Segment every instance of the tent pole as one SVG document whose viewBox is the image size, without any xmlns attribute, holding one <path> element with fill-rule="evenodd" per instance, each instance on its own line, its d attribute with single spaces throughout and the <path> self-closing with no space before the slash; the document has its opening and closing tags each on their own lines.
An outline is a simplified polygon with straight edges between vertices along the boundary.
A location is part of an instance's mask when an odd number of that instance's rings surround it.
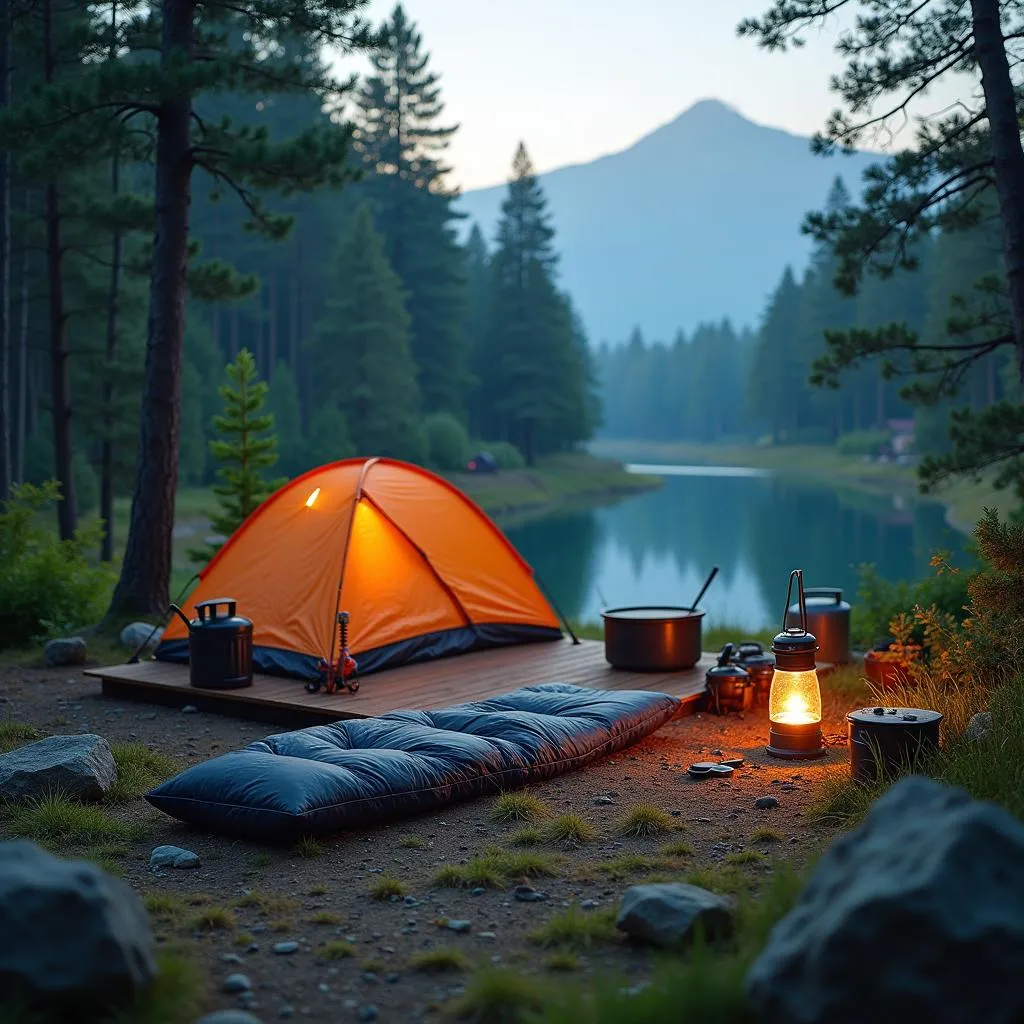
<svg viewBox="0 0 1024 1024">
<path fill-rule="evenodd" d="M 135 651 L 128 660 L 126 664 L 135 664 L 139 662 L 140 655 L 160 627 L 159 623 L 155 625 L 150 633 L 139 647 Z M 199 578 L 198 572 L 187 582 L 172 605 L 179 605 L 193 585 Z M 167 620 L 169 623 L 171 613 L 169 611 Z"/>
<path fill-rule="evenodd" d="M 570 636 L 574 645 L 579 645 L 580 641 L 574 632 L 568 620 L 550 594 L 550 592 L 534 569 L 533 576 L 547 601 L 549 602 L 562 622 Z"/>
</svg>

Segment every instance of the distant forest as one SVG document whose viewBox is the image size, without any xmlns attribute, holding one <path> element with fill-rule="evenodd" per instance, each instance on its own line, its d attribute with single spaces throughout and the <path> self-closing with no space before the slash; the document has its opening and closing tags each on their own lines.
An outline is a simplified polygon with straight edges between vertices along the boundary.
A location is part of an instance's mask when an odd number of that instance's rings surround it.
<svg viewBox="0 0 1024 1024">
<path fill-rule="evenodd" d="M 254 155 L 263 139 L 285 140 L 339 115 L 353 122 L 349 165 L 341 188 L 324 187 L 275 199 L 268 214 L 257 196 L 227 186 L 196 165 L 190 214 L 192 244 L 181 404 L 180 482 L 205 486 L 216 470 L 209 448 L 227 363 L 246 347 L 269 386 L 280 458 L 276 471 L 290 477 L 322 462 L 357 454 L 390 455 L 432 466 L 466 443 L 513 447 L 528 461 L 591 438 L 600 417 L 591 349 L 569 298 L 557 286 L 555 232 L 524 145 L 515 154 L 496 238 L 486 239 L 475 229 L 463 246 L 445 148 L 457 128 L 446 122 L 440 84 L 415 25 L 398 4 L 386 22 L 369 71 L 338 111 L 313 91 L 210 90 L 197 97 L 194 116 L 204 126 L 242 125 Z M 32 131 L 32 89 L 44 73 L 71 90 L 110 29 L 89 21 L 92 11 L 63 4 L 44 33 L 31 18 L 14 36 L 11 92 L 22 103 L 10 115 L 26 139 L 8 170 L 11 202 L 10 291 L 0 302 L 10 314 L 0 396 L 10 461 L 4 479 L 37 483 L 56 477 L 77 497 L 61 532 L 98 507 L 108 522 L 111 496 L 130 494 L 135 475 L 154 213 L 151 125 L 115 141 L 113 158 L 69 165 L 56 186 L 39 184 L 39 169 L 53 158 L 45 130 Z M 299 36 L 276 41 L 275 66 L 312 65 L 326 58 Z M 241 53 L 244 22 L 222 12 L 217 23 Z M 146 18 L 126 4 L 106 6 L 104 17 Z M 59 150 L 89 151 L 87 126 Z M 125 60 L 109 55 L 113 76 Z M 245 230 L 245 222 L 259 219 L 261 231 Z M 311 177 L 320 153 L 307 155 Z"/>
<path fill-rule="evenodd" d="M 962 304 L 1006 304 L 999 289 L 986 290 L 985 279 L 1003 275 L 1001 227 L 994 217 L 970 230 L 935 234 L 917 245 L 917 270 L 899 271 L 886 278 L 867 277 L 855 298 L 844 298 L 833 285 L 837 260 L 831 250 L 818 247 L 802 276 L 786 266 L 756 330 L 734 328 L 728 320 L 699 326 L 688 335 L 680 330 L 672 340 L 645 339 L 640 329 L 618 344 L 601 343 L 596 355 L 604 415 L 602 436 L 619 439 L 712 442 L 832 443 L 846 436 L 852 451 L 861 440 L 867 453 L 894 419 L 915 419 L 917 448 L 926 453 L 946 451 L 949 407 L 910 405 L 900 397 L 901 382 L 884 378 L 882 356 L 843 376 L 838 390 L 810 384 L 813 361 L 825 352 L 825 331 L 876 327 L 903 320 L 929 344 L 952 345 Z M 1002 397 L 1014 386 L 1015 370 L 1010 352 L 998 351 L 968 368 L 961 404 L 980 410 Z M 844 183 L 837 178 L 828 201 L 829 210 L 841 208 L 850 201 Z"/>
</svg>

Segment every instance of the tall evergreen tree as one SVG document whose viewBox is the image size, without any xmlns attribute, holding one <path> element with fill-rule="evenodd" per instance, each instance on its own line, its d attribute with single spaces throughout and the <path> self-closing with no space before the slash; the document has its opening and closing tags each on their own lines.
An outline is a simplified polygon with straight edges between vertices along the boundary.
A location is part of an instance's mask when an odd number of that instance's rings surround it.
<svg viewBox="0 0 1024 1024">
<path fill-rule="evenodd" d="M 580 409 L 588 403 L 579 396 L 589 388 L 586 369 L 580 363 L 571 310 L 554 282 L 557 258 L 553 245 L 554 234 L 545 199 L 524 144 L 520 142 L 513 161 L 513 173 L 502 208 L 496 248 L 491 263 L 491 290 L 486 364 L 490 367 L 481 382 L 481 404 L 492 411 L 490 437 L 511 441 L 519 447 L 530 466 L 539 455 L 583 438 L 560 433 L 573 408 Z"/>
<path fill-rule="evenodd" d="M 438 74 L 429 69 L 430 55 L 423 50 L 421 35 L 399 2 L 379 33 L 380 48 L 372 55 L 373 71 L 360 89 L 356 144 L 370 173 L 361 189 L 371 202 L 377 231 L 383 236 L 385 256 L 407 291 L 407 307 L 411 320 L 412 345 L 425 412 L 448 411 L 465 418 L 465 397 L 469 384 L 467 343 L 464 333 L 465 285 L 461 255 L 453 226 L 457 218 L 451 202 L 458 193 L 445 182 L 450 169 L 444 163 L 444 152 L 458 126 L 441 124 L 444 108 Z"/>
<path fill-rule="evenodd" d="M 417 461 L 423 459 L 423 443 L 419 428 L 419 392 L 410 348 L 409 323 L 399 279 L 388 264 L 368 207 L 362 204 L 356 212 L 351 227 L 341 243 L 335 269 L 337 285 L 336 297 L 329 302 L 324 316 L 317 325 L 315 341 L 320 403 L 340 409 L 358 455 L 399 457 Z"/>
</svg>

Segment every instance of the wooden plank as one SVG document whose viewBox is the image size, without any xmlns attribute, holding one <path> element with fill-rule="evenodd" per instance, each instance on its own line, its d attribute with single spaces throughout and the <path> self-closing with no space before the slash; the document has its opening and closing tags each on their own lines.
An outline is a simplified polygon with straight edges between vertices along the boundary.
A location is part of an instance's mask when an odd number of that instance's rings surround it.
<svg viewBox="0 0 1024 1024">
<path fill-rule="evenodd" d="M 236 690 L 210 691 L 190 687 L 187 665 L 150 661 L 87 670 L 85 674 L 100 680 L 105 695 L 182 707 L 188 704 L 219 713 L 281 724 L 327 722 L 350 717 L 373 717 L 404 708 L 427 710 L 467 701 L 487 699 L 527 685 L 549 682 L 566 682 L 602 689 L 640 689 L 671 693 L 691 705 L 703 694 L 705 673 L 718 656 L 706 653 L 693 669 L 672 673 L 638 673 L 613 669 L 605 660 L 603 642 L 583 640 L 577 645 L 567 640 L 471 653 L 375 673 L 362 680 L 358 694 L 309 694 L 301 681 L 257 674 L 251 687 Z"/>
</svg>

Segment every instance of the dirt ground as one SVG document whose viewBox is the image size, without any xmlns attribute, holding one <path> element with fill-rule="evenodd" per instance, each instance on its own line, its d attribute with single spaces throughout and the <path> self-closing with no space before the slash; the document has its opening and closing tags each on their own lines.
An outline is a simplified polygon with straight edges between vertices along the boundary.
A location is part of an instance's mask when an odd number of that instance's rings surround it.
<svg viewBox="0 0 1024 1024">
<path fill-rule="evenodd" d="M 823 777 L 846 769 L 844 706 L 826 700 L 828 756 L 818 762 L 776 762 L 763 753 L 769 724 L 763 710 L 738 719 L 699 714 L 676 719 L 639 744 L 581 771 L 530 788 L 556 814 L 576 812 L 593 826 L 598 837 L 575 848 L 533 847 L 557 858 L 558 876 L 531 881 L 548 899 L 525 902 L 515 898 L 514 888 L 477 892 L 432 886 L 433 875 L 445 864 L 461 864 L 490 846 L 504 846 L 524 823 L 498 824 L 491 819 L 494 798 L 482 798 L 439 812 L 339 837 L 319 851 L 274 848 L 190 830 L 138 800 L 110 812 L 145 826 L 145 838 L 120 851 L 118 864 L 126 881 L 141 894 L 169 894 L 200 910 L 227 908 L 230 914 L 207 915 L 208 932 L 174 914 L 153 919 L 159 940 L 187 949 L 201 961 L 210 980 L 208 1009 L 245 1006 L 263 1021 L 294 1018 L 317 1021 L 425 1019 L 463 991 L 467 972 L 428 973 L 413 968 L 409 960 L 425 950 L 456 947 L 477 964 L 508 964 L 526 972 L 573 968 L 577 978 L 620 973 L 626 986 L 641 982 L 653 966 L 652 954 L 611 935 L 591 945 L 576 959 L 558 958 L 528 935 L 574 903 L 595 916 L 613 909 L 627 885 L 652 877 L 688 878 L 696 870 L 713 882 L 757 888 L 778 858 L 798 860 L 824 840 L 822 829 L 806 823 L 805 814 Z M 102 698 L 97 683 L 73 671 L 7 667 L 0 668 L 0 719 L 29 723 L 48 733 L 96 732 L 113 743 L 139 741 L 176 759 L 183 767 L 234 749 L 276 730 L 264 724 Z M 652 803 L 672 816 L 673 831 L 648 838 L 620 838 L 615 822 L 637 803 Z M 151 849 L 165 843 L 199 853 L 201 868 L 152 873 L 147 866 Z M 728 778 L 691 779 L 684 769 L 694 761 L 744 756 L 747 765 Z M 408 895 L 382 901 L 371 898 L 370 887 L 384 875 L 404 881 Z M 669 842 L 678 847 L 661 872 L 622 857 L 636 853 L 658 859 Z M 225 977 L 242 972 L 252 981 L 250 996 L 224 993 Z M 457 934 L 437 922 L 448 918 L 470 921 L 469 931 Z M 757 798 L 775 796 L 779 806 L 757 810 Z M 274 953 L 281 941 L 299 944 L 293 953 Z M 330 948 L 352 954 L 325 960 Z M 692 854 L 678 849 L 680 841 L 692 845 Z"/>
</svg>

